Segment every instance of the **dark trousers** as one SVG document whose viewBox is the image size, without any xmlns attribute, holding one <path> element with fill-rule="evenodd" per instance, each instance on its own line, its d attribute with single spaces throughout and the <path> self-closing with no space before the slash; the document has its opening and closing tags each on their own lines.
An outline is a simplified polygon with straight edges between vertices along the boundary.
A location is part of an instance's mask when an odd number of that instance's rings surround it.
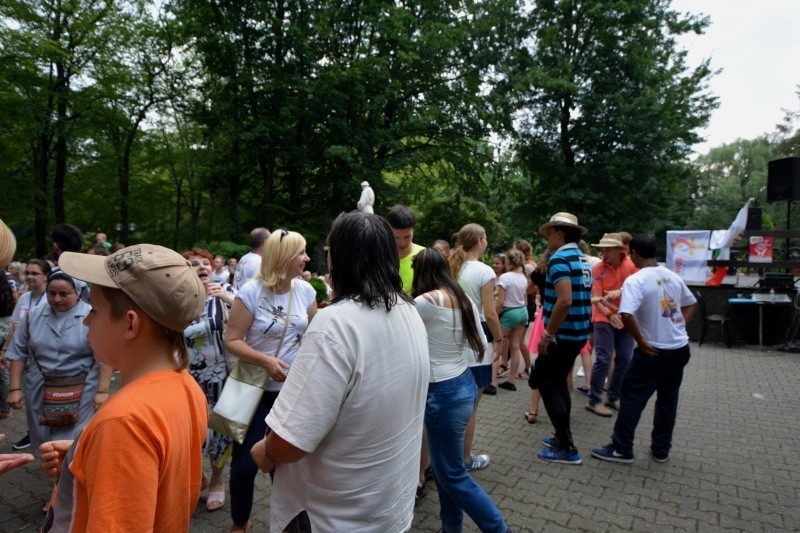
<svg viewBox="0 0 800 533">
<path fill-rule="evenodd" d="M 633 357 L 621 385 L 620 408 L 614 428 L 612 440 L 616 448 L 622 453 L 633 453 L 633 445 L 635 430 L 640 420 L 642 412 L 651 396 L 656 393 L 656 399 L 651 440 L 651 449 L 656 456 L 666 457 L 670 450 L 684 368 L 690 359 L 690 350 L 688 345 L 674 350 L 660 350 L 655 358 L 645 355 L 636 347 Z"/>
<path fill-rule="evenodd" d="M 258 406 L 245 438 L 242 444 L 233 443 L 230 471 L 230 482 L 231 515 L 234 525 L 243 526 L 249 521 L 253 502 L 255 477 L 258 472 L 258 468 L 251 456 L 250 451 L 253 446 L 263 438 L 267 427 L 265 419 L 278 396 L 278 392 L 265 391 Z"/>
<path fill-rule="evenodd" d="M 568 341 L 560 340 L 556 343 L 549 343 L 547 350 L 547 355 L 538 355 L 528 384 L 540 391 L 543 402 L 548 415 L 555 429 L 555 435 L 562 448 L 571 450 L 575 448 L 572 438 L 570 427 L 571 399 L 567 384 L 567 377 L 571 372 L 575 359 L 587 341 Z"/>
</svg>

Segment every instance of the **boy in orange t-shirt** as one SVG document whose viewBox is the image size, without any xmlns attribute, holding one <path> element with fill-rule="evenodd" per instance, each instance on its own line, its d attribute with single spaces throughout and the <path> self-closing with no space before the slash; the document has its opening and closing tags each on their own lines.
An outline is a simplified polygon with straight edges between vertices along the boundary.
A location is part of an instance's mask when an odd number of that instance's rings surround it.
<svg viewBox="0 0 800 533">
<path fill-rule="evenodd" d="M 59 266 L 70 275 L 93 284 L 90 299 L 93 308 L 86 319 L 89 342 L 98 360 L 120 371 L 123 385 L 93 417 L 75 441 L 50 441 L 40 447 L 42 468 L 49 477 L 60 476 L 43 531 L 126 531 L 187 531 L 200 493 L 202 466 L 202 445 L 207 431 L 207 407 L 205 397 L 193 378 L 186 372 L 188 357 L 182 330 L 202 312 L 206 298 L 204 287 L 189 262 L 174 251 L 155 245 L 142 244 L 126 248 L 109 257 L 65 252 L 59 259 Z"/>
</svg>

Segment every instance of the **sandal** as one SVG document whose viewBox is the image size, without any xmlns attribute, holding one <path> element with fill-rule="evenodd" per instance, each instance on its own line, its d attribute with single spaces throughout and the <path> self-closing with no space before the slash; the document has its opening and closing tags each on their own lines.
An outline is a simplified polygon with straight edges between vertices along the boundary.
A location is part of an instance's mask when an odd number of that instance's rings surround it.
<svg viewBox="0 0 800 533">
<path fill-rule="evenodd" d="M 508 370 L 508 366 L 505 364 L 500 364 L 499 366 L 499 370 L 497 376 L 500 377 L 504 375 Z"/>
<path fill-rule="evenodd" d="M 220 509 L 224 506 L 225 502 L 225 491 L 223 486 L 222 490 L 218 491 L 209 491 L 207 499 L 206 506 L 208 512 L 212 512 Z"/>
<path fill-rule="evenodd" d="M 523 414 L 526 420 L 529 424 L 535 424 L 537 421 L 538 414 L 539 413 L 535 412 L 532 413 L 527 411 Z"/>
</svg>

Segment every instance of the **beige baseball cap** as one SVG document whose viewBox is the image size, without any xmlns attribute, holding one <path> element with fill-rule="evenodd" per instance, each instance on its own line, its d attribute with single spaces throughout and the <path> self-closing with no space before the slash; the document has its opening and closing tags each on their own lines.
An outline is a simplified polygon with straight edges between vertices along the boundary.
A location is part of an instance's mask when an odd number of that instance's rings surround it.
<svg viewBox="0 0 800 533">
<path fill-rule="evenodd" d="M 138 305 L 149 317 L 173 331 L 182 331 L 195 319 L 203 313 L 206 296 L 205 288 L 188 260 L 176 252 L 161 246 L 149 244 L 136 244 L 122 249 L 107 257 L 71 252 L 64 252 L 59 258 L 59 268 L 72 277 L 102 286 L 120 289 Z"/>
</svg>

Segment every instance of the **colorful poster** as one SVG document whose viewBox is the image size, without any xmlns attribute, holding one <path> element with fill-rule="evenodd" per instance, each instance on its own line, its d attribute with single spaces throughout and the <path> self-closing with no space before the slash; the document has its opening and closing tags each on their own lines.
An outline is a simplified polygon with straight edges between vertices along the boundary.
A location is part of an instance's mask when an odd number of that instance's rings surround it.
<svg viewBox="0 0 800 533">
<path fill-rule="evenodd" d="M 749 261 L 752 263 L 771 263 L 773 259 L 773 248 L 774 240 L 772 236 L 750 236 L 749 255 Z"/>
<path fill-rule="evenodd" d="M 695 230 L 691 231 L 667 231 L 667 249 L 666 266 L 682 277 L 685 281 L 705 283 L 708 278 L 708 267 L 707 262 L 710 258 L 709 244 L 711 231 L 707 230 Z"/>
</svg>

